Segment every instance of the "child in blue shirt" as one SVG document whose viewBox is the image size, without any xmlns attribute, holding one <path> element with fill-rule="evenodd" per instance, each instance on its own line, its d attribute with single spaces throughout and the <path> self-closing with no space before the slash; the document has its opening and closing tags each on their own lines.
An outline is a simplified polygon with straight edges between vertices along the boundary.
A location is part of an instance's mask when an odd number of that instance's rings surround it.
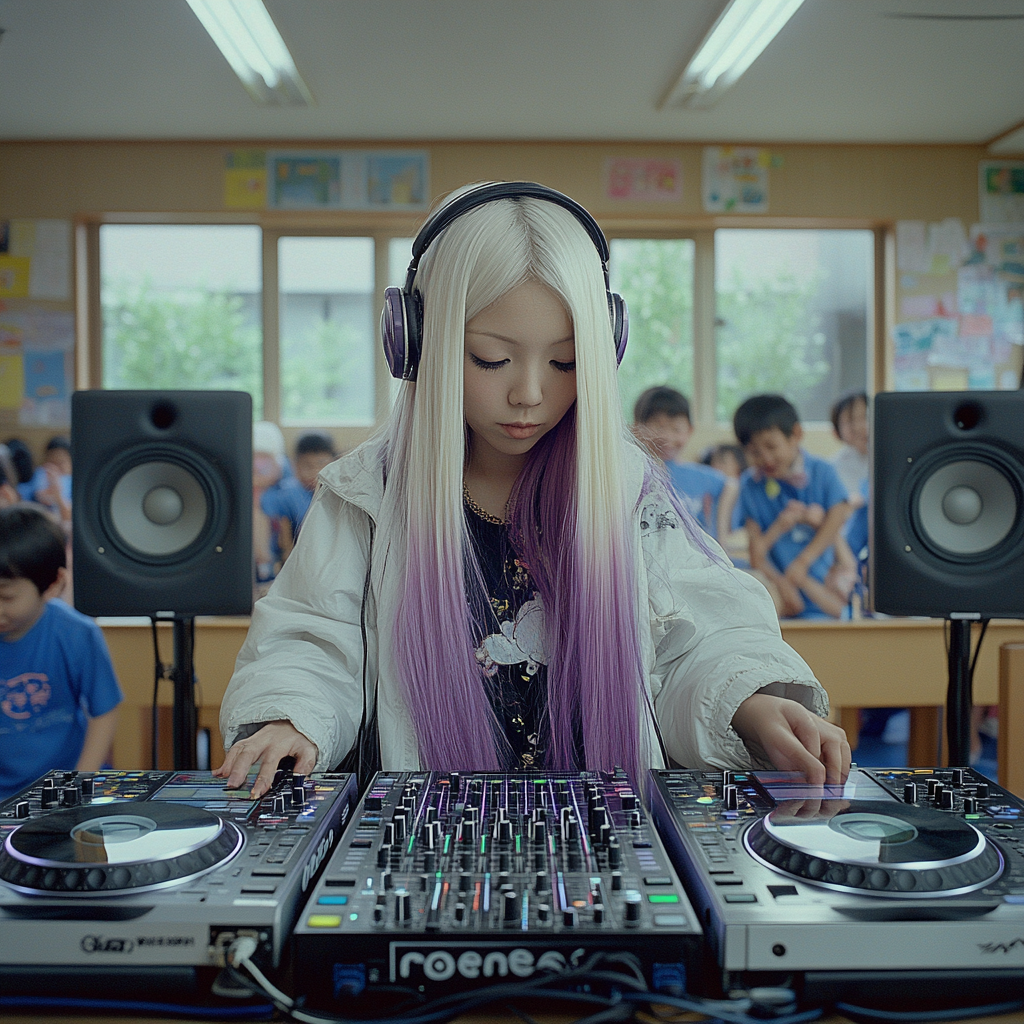
<svg viewBox="0 0 1024 1024">
<path fill-rule="evenodd" d="M 10 796 L 54 768 L 94 771 L 102 766 L 113 741 L 117 706 L 122 698 L 101 630 L 93 621 L 57 599 L 67 581 L 65 542 L 61 528 L 45 511 L 23 504 L 0 509 L 0 800 Z"/>
<path fill-rule="evenodd" d="M 337 458 L 332 437 L 319 431 L 302 434 L 297 440 L 295 450 L 295 475 L 284 478 L 275 485 L 267 489 L 261 500 L 261 509 L 270 519 L 276 530 L 282 563 L 293 547 L 303 520 L 312 500 L 319 472 Z"/>
<path fill-rule="evenodd" d="M 680 461 L 679 457 L 693 432 L 688 401 L 678 390 L 665 386 L 657 386 L 648 389 L 641 394 L 634 406 L 634 433 L 654 454 L 664 460 L 667 473 L 674 488 L 700 526 L 711 536 L 721 541 L 728 535 L 739 486 L 717 469 L 698 463 Z"/>
<path fill-rule="evenodd" d="M 743 402 L 734 414 L 734 429 L 750 465 L 741 478 L 738 510 L 750 537 L 750 561 L 753 568 L 761 570 L 778 587 L 785 617 L 843 616 L 856 575 L 847 558 L 836 561 L 835 546 L 851 510 L 846 490 L 832 465 L 801 450 L 803 432 L 796 409 L 781 395 L 757 395 Z"/>
</svg>

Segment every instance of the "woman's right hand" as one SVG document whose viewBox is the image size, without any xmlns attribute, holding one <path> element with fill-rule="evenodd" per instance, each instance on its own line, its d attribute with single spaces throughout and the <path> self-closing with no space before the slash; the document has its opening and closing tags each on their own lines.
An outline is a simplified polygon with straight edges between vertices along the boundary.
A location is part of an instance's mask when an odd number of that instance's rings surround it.
<svg viewBox="0 0 1024 1024">
<path fill-rule="evenodd" d="M 227 788 L 239 788 L 244 783 L 253 764 L 260 763 L 260 770 L 250 793 L 251 799 L 258 799 L 270 789 L 281 758 L 290 757 L 295 759 L 293 771 L 297 774 L 308 774 L 313 771 L 318 757 L 317 746 L 294 727 L 290 721 L 278 720 L 267 724 L 251 736 L 233 744 L 229 750 L 222 765 L 211 773 L 216 777 L 225 777 Z"/>
</svg>

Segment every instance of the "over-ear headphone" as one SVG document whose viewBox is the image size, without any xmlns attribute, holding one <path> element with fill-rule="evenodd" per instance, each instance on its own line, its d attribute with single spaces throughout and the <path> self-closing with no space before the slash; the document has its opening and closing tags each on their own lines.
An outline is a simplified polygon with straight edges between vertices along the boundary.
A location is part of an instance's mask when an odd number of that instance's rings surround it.
<svg viewBox="0 0 1024 1024">
<path fill-rule="evenodd" d="M 435 238 L 458 217 L 481 205 L 502 199 L 536 198 L 558 205 L 572 213 L 589 235 L 601 259 L 617 363 L 622 361 L 628 337 L 628 316 L 625 302 L 620 295 L 611 291 L 609 279 L 609 247 L 603 232 L 590 214 L 579 204 L 564 194 L 537 183 L 520 181 L 489 183 L 474 187 L 462 193 L 436 211 L 421 228 L 412 245 L 412 260 L 409 266 L 404 287 L 390 287 L 386 289 L 381 321 L 382 340 L 386 359 L 392 375 L 397 378 L 412 381 L 416 379 L 421 350 L 424 300 L 413 284 L 421 257 Z"/>
</svg>

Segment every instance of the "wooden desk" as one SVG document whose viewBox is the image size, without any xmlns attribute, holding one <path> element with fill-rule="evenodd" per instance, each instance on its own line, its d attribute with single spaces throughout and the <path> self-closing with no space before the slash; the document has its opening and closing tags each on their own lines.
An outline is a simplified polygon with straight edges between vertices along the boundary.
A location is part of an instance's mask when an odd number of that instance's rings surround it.
<svg viewBox="0 0 1024 1024">
<path fill-rule="evenodd" d="M 945 704 L 948 677 L 942 620 L 925 619 L 866 619 L 854 622 L 798 621 L 783 623 L 783 636 L 806 660 L 829 694 L 834 717 L 846 727 L 853 746 L 856 742 L 856 709 L 863 707 L 909 707 L 915 709 L 915 731 L 909 757 L 910 763 L 922 766 L 935 764 L 938 732 L 937 708 Z M 116 766 L 135 768 L 149 764 L 150 707 L 152 698 L 154 659 L 149 621 L 144 619 L 100 620 L 125 695 L 113 751 Z M 217 721 L 220 702 L 248 627 L 248 618 L 198 618 L 195 651 L 200 727 L 211 729 L 211 764 L 218 765 L 224 756 Z M 990 624 L 978 661 L 974 683 L 975 702 L 980 705 L 999 704 L 999 647 L 1007 642 L 1024 642 L 1024 622 L 996 619 Z M 162 765 L 171 766 L 170 735 L 171 683 L 160 685 Z M 1001 736 L 1000 757 L 1021 759 L 1016 778 L 1024 778 L 1024 746 L 1014 736 Z M 162 661 L 171 661 L 172 631 L 169 623 L 158 626 Z"/>
<path fill-rule="evenodd" d="M 855 749 L 857 736 L 856 710 L 862 707 L 908 707 L 912 709 L 912 731 L 907 760 L 911 766 L 936 765 L 939 745 L 945 740 L 938 711 L 945 704 L 948 676 L 943 620 L 926 619 L 865 619 L 852 622 L 814 621 L 783 622 L 783 637 L 804 657 L 829 694 L 833 717 L 843 725 Z M 1024 641 L 1024 622 L 1016 620 L 993 620 L 989 625 L 976 668 L 973 691 L 975 705 L 999 704 L 999 661 L 1001 644 Z M 1001 719 L 999 748 L 1008 768 L 1024 755 L 1018 740 Z M 1000 780 L 1006 785 L 1010 775 L 1004 776 L 1001 761 Z M 975 644 L 980 626 L 973 631 Z"/>
</svg>

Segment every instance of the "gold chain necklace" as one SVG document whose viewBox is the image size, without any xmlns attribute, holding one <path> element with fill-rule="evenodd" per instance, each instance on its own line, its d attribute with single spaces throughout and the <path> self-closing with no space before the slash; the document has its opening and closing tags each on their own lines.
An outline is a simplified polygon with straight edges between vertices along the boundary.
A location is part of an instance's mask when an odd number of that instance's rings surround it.
<svg viewBox="0 0 1024 1024">
<path fill-rule="evenodd" d="M 472 512 L 487 522 L 497 525 L 506 525 L 506 520 L 492 515 L 486 511 L 478 504 L 474 500 L 471 496 L 465 481 L 463 482 L 463 493 L 464 501 Z"/>
</svg>

